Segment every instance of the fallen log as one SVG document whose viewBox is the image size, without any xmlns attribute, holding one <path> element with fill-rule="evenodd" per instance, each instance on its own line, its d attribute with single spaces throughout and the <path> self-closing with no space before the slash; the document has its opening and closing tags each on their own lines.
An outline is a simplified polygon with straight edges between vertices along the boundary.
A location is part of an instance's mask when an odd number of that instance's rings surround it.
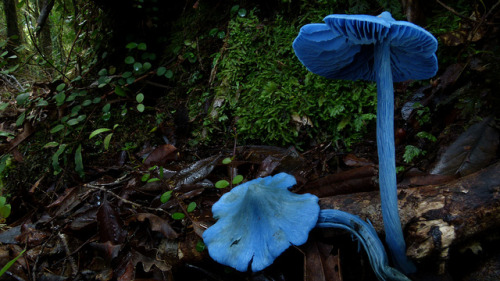
<svg viewBox="0 0 500 281">
<path fill-rule="evenodd" d="M 500 161 L 490 166 L 473 174 L 458 179 L 443 185 L 422 186 L 415 188 L 399 189 L 398 193 L 401 222 L 403 227 L 407 244 L 407 255 L 417 263 L 432 256 L 438 259 L 438 273 L 444 273 L 446 261 L 449 257 L 449 249 L 475 236 L 500 227 Z M 337 209 L 355 214 L 371 222 L 378 233 L 384 234 L 379 192 L 377 191 L 334 196 L 320 199 L 320 205 L 322 209 Z"/>
</svg>

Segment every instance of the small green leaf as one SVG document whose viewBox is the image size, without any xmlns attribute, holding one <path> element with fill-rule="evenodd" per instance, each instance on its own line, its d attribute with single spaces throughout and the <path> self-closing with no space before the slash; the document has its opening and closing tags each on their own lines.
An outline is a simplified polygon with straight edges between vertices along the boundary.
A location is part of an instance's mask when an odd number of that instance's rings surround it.
<svg viewBox="0 0 500 281">
<path fill-rule="evenodd" d="M 83 101 L 82 106 L 86 106 L 84 107 L 91 105 L 92 103 L 93 102 L 89 99 L 86 99 L 88 100 Z"/>
<path fill-rule="evenodd" d="M 128 71 L 126 73 L 125 71 L 122 75 L 123 78 L 128 78 L 132 76 L 132 72 Z"/>
<path fill-rule="evenodd" d="M 50 134 L 51 132 L 52 134 L 62 130 L 63 128 L 64 130 L 64 125 L 60 124 L 58 125 L 57 125 L 50 130 Z"/>
<path fill-rule="evenodd" d="M 111 112 L 107 111 L 109 112 L 102 113 L 104 114 L 100 117 L 105 121 L 108 121 L 111 117 Z"/>
<path fill-rule="evenodd" d="M 113 136 L 113 133 L 108 134 L 106 137 L 105 137 L 103 141 L 105 150 L 108 150 L 112 136 Z"/>
<path fill-rule="evenodd" d="M 2 196 L 0 196 L 0 207 L 3 207 L 6 203 L 6 197 Z"/>
<path fill-rule="evenodd" d="M 148 70 L 152 67 L 151 63 L 147 62 L 145 62 L 142 67 L 144 67 L 142 68 L 146 71 Z"/>
<path fill-rule="evenodd" d="M 79 115 L 76 119 L 79 121 L 77 122 L 81 122 L 85 120 L 87 116 L 85 114 L 81 114 L 83 115 Z"/>
<path fill-rule="evenodd" d="M 66 94 L 63 92 L 56 94 L 54 97 L 56 101 L 56 105 L 59 106 L 61 106 L 64 102 L 66 98 Z"/>
<path fill-rule="evenodd" d="M 242 182 L 243 180 L 244 179 L 242 175 L 238 175 L 234 177 L 232 182 L 235 186 L 236 185 Z"/>
<path fill-rule="evenodd" d="M 9 137 L 7 138 L 11 137 L 15 137 L 14 136 L 12 133 L 3 131 L 0 131 L 0 137 Z"/>
<path fill-rule="evenodd" d="M 62 83 L 60 84 L 56 87 L 56 91 L 60 92 L 61 91 L 65 89 L 66 85 L 65 83 Z"/>
<path fill-rule="evenodd" d="M 6 109 L 8 107 L 9 103 L 6 103 L 0 102 L 0 111 L 2 111 Z"/>
<path fill-rule="evenodd" d="M 162 66 L 163 67 L 159 67 L 157 70 L 157 73 L 155 73 L 159 76 L 160 76 L 164 75 L 167 69 L 166 68 Z"/>
<path fill-rule="evenodd" d="M 169 79 L 171 79 L 173 76 L 173 72 L 171 70 L 167 70 L 165 74 L 165 77 Z"/>
<path fill-rule="evenodd" d="M 143 105 L 142 103 L 137 105 L 137 109 L 139 112 L 143 112 L 145 109 L 144 103 Z"/>
<path fill-rule="evenodd" d="M 141 43 L 136 47 L 140 50 L 146 50 L 147 48 L 147 47 L 146 43 Z"/>
<path fill-rule="evenodd" d="M 175 220 L 181 220 L 185 218 L 185 215 L 186 214 L 177 212 L 172 214 L 172 218 Z"/>
<path fill-rule="evenodd" d="M 107 69 L 104 68 L 102 69 L 98 72 L 98 75 L 103 76 L 108 74 L 108 73 Z"/>
<path fill-rule="evenodd" d="M 49 142 L 44 145 L 43 148 L 50 148 L 58 146 L 59 144 L 58 142 L 52 141 L 53 142 Z"/>
<path fill-rule="evenodd" d="M 198 241 L 195 247 L 198 252 L 203 252 L 206 248 L 206 246 L 202 240 L 198 240 Z"/>
<path fill-rule="evenodd" d="M 7 204 L 1 207 L 0 208 L 0 218 L 6 218 L 10 216 L 11 212 L 11 205 L 9 204 Z"/>
<path fill-rule="evenodd" d="M 212 28 L 209 32 L 209 36 L 214 37 L 217 33 L 219 31 L 218 28 Z"/>
<path fill-rule="evenodd" d="M 221 181 L 217 181 L 215 185 L 215 187 L 220 189 L 223 188 L 227 188 L 225 187 L 229 186 L 229 182 L 226 180 L 219 180 Z"/>
<path fill-rule="evenodd" d="M 136 61 L 135 60 L 132 56 L 127 56 L 125 59 L 125 63 L 128 64 L 132 64 Z"/>
<path fill-rule="evenodd" d="M 134 72 L 135 71 L 140 71 L 142 67 L 142 63 L 138 62 L 135 62 L 133 65 Z"/>
<path fill-rule="evenodd" d="M 74 118 L 70 119 L 67 121 L 67 123 L 69 126 L 73 126 L 79 123 L 78 119 Z"/>
<path fill-rule="evenodd" d="M 77 106 L 72 107 L 71 112 L 73 114 L 78 114 L 82 107 L 79 105 L 75 105 Z"/>
<path fill-rule="evenodd" d="M 151 176 L 148 172 L 148 174 L 144 174 L 141 178 L 141 180 L 142 182 L 146 182 L 150 177 Z"/>
<path fill-rule="evenodd" d="M 407 145 L 405 148 L 405 152 L 403 156 L 403 160 L 407 163 L 409 163 L 413 161 L 413 159 L 421 155 L 425 155 L 426 153 L 426 152 L 417 147 L 416 147 L 412 145 Z"/>
<path fill-rule="evenodd" d="M 25 249 L 21 251 L 20 254 L 13 259 L 6 263 L 0 271 L 0 276 L 1 276 L 7 271 L 8 271 L 11 266 L 23 255 L 26 250 L 27 249 Z"/>
<path fill-rule="evenodd" d="M 158 178 L 152 178 L 148 180 L 147 179 L 147 183 L 159 181 L 161 180 Z"/>
<path fill-rule="evenodd" d="M 85 175 L 84 170 L 82 156 L 81 149 L 82 151 L 81 143 L 76 150 L 75 153 L 75 170 L 82 179 Z"/>
<path fill-rule="evenodd" d="M 429 133 L 424 131 L 421 131 L 416 134 L 417 137 L 427 139 L 431 141 L 432 142 L 436 142 L 436 137 Z"/>
<path fill-rule="evenodd" d="M 236 13 L 239 9 L 239 5 L 235 5 L 231 8 L 230 13 L 232 14 Z"/>
<path fill-rule="evenodd" d="M 46 102 L 42 97 L 37 103 L 36 106 L 39 107 L 47 106 L 48 104 L 47 100 Z"/>
<path fill-rule="evenodd" d="M 67 96 L 66 101 L 69 102 L 74 101 L 76 99 L 77 95 L 74 93 L 72 93 L 68 98 Z"/>
<path fill-rule="evenodd" d="M 65 144 L 61 144 L 56 152 L 53 154 L 52 159 L 52 164 L 54 171 L 54 175 L 58 175 L 62 170 L 59 164 L 59 157 L 64 151 L 67 145 Z"/>
<path fill-rule="evenodd" d="M 129 85 L 134 83 L 135 82 L 135 78 L 134 77 L 130 77 L 126 79 L 126 83 L 129 84 Z"/>
<path fill-rule="evenodd" d="M 19 127 L 23 124 L 26 116 L 26 111 L 25 111 L 17 118 L 16 122 L 16 126 Z"/>
<path fill-rule="evenodd" d="M 144 95 L 141 93 L 140 93 L 136 95 L 136 100 L 138 103 L 142 103 L 144 99 Z"/>
<path fill-rule="evenodd" d="M 189 212 L 189 213 L 194 211 L 197 205 L 196 202 L 191 202 L 187 207 L 187 212 Z"/>
<path fill-rule="evenodd" d="M 111 104 L 107 103 L 107 104 L 103 106 L 102 110 L 105 114 L 106 113 L 110 111 Z"/>
<path fill-rule="evenodd" d="M 99 134 L 105 132 L 111 131 L 111 129 L 107 128 L 99 128 L 101 129 L 97 129 L 92 132 L 89 137 L 89 139 L 90 139 Z"/>
<path fill-rule="evenodd" d="M 222 164 L 226 165 L 231 163 L 232 161 L 232 159 L 228 157 L 226 159 L 225 157 L 222 161 Z"/>
<path fill-rule="evenodd" d="M 23 106 L 24 106 L 27 101 L 28 101 L 30 94 L 31 93 L 22 93 L 24 94 L 20 94 L 16 97 L 16 101 L 18 105 Z"/>
<path fill-rule="evenodd" d="M 93 99 L 92 102 L 94 104 L 96 104 L 100 103 L 101 99 L 100 97 L 97 97 Z"/>
<path fill-rule="evenodd" d="M 171 197 L 172 193 L 172 191 L 169 191 L 165 192 L 161 195 L 160 200 L 163 204 L 164 203 L 168 202 Z"/>
<path fill-rule="evenodd" d="M 244 8 L 240 9 L 239 8 L 238 15 L 241 17 L 245 17 L 247 13 L 246 9 L 242 9 Z"/>
<path fill-rule="evenodd" d="M 138 45 L 138 44 L 134 42 L 132 42 L 128 43 L 125 47 L 128 49 L 133 49 L 137 47 Z"/>
<path fill-rule="evenodd" d="M 117 95 L 122 97 L 126 97 L 126 92 L 123 90 L 124 89 L 118 86 L 116 86 L 114 90 L 114 91 Z"/>
</svg>

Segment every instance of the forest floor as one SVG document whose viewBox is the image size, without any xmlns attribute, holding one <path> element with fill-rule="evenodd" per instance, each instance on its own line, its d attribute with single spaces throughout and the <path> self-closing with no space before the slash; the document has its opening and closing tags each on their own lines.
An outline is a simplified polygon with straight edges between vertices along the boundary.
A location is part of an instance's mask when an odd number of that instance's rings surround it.
<svg viewBox="0 0 500 281">
<path fill-rule="evenodd" d="M 12 213 L 0 233 L 0 266 L 16 257 L 21 256 L 1 278 L 5 280 L 317 280 L 375 280 L 366 255 L 346 232 L 314 230 L 306 245 L 291 247 L 268 268 L 258 273 L 241 273 L 216 263 L 210 258 L 201 237 L 202 232 L 213 223 L 211 207 L 223 194 L 231 190 L 234 175 L 242 175 L 245 181 L 282 172 L 294 175 L 298 183 L 293 192 L 317 194 L 323 204 L 344 204 L 345 208 L 356 208 L 350 201 L 359 200 L 369 201 L 378 196 L 378 163 L 374 130 L 349 150 L 340 150 L 334 142 L 315 143 L 300 151 L 293 146 L 281 147 L 256 143 L 240 146 L 236 136 L 232 142 L 193 146 L 188 117 L 181 106 L 156 132 L 144 132 L 144 123 L 155 122 L 155 114 L 177 107 L 155 98 L 148 101 L 152 114 L 131 113 L 134 125 L 120 125 L 127 128 L 121 143 L 124 149 L 112 152 L 97 150 L 85 164 L 84 180 L 74 172 L 67 172 L 64 177 L 53 177 L 51 172 L 39 169 L 43 162 L 53 161 L 52 154 L 29 151 L 28 147 L 45 141 L 44 135 L 51 129 L 47 124 L 26 125 L 2 145 L 2 153 L 11 152 L 13 163 L 4 182 L 9 185 Z M 456 236 L 445 245 L 429 231 L 420 237 L 414 227 L 419 220 L 434 218 L 430 213 L 416 215 L 414 210 L 402 208 L 403 226 L 408 245 L 426 252 L 410 254 L 419 270 L 412 280 L 497 280 L 500 276 L 500 217 L 488 213 L 500 209 L 498 177 L 485 178 L 492 171 L 498 175 L 500 99 L 498 95 L 500 66 L 498 26 L 481 35 L 480 53 L 462 62 L 447 64 L 429 84 L 410 93 L 406 92 L 409 83 L 395 84 L 396 94 L 406 98 L 398 98 L 395 111 L 398 188 L 409 193 L 423 191 L 422 202 L 435 202 L 429 191 L 443 189 L 485 187 L 486 192 L 457 213 L 452 210 L 442 210 L 437 216 L 456 229 Z M 372 223 L 382 238 L 380 215 L 365 213 L 366 208 L 358 214 Z M 0 115 L 4 129 L 16 123 L 16 114 L 7 110 Z M 231 186 L 216 189 L 215 182 L 227 179 Z M 150 142 L 147 138 L 152 135 L 165 142 Z M 458 200 L 451 192 L 445 204 Z M 461 221 L 448 217 L 464 217 L 466 211 L 468 218 Z M 42 84 L 37 86 L 51 88 L 54 84 Z M 135 138 L 135 144 L 128 142 L 128 137 Z M 233 160 L 227 164 L 222 163 L 227 157 Z M 37 180 L 24 181 L 28 176 Z M 454 42 L 460 46 L 467 42 Z M 463 227 L 471 229 L 465 234 Z"/>
</svg>

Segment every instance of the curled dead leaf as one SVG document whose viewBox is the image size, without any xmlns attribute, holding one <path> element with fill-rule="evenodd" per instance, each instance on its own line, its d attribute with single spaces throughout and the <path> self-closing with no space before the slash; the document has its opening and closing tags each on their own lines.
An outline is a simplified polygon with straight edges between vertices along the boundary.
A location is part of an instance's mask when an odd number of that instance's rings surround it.
<svg viewBox="0 0 500 281">
<path fill-rule="evenodd" d="M 133 216 L 128 220 L 131 221 L 137 221 L 144 222 L 146 219 L 149 220 L 151 230 L 162 233 L 164 236 L 170 239 L 174 239 L 178 237 L 178 235 L 176 232 L 170 225 L 167 221 L 153 214 L 149 213 L 138 213 Z"/>
</svg>

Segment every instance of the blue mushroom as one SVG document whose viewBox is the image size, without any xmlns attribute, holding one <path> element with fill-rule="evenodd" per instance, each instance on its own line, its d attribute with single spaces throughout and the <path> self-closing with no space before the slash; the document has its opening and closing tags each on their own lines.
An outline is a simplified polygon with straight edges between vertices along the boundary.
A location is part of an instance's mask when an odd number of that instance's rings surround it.
<svg viewBox="0 0 500 281">
<path fill-rule="evenodd" d="M 365 222 L 357 216 L 338 210 L 327 209 L 321 211 L 319 217 L 317 224 L 317 227 L 322 228 L 340 228 L 351 232 L 363 246 L 368 255 L 371 266 L 375 274 L 379 280 L 389 280 L 410 281 L 407 277 L 399 271 L 389 266 L 388 259 L 384 247 L 372 225 Z"/>
<path fill-rule="evenodd" d="M 212 207 L 213 216 L 219 220 L 203 233 L 203 239 L 212 258 L 219 263 L 230 266 L 240 271 L 246 271 L 250 268 L 254 272 L 259 271 L 272 264 L 275 258 L 277 257 L 291 245 L 301 245 L 306 242 L 310 231 L 317 223 L 319 211 L 318 198 L 310 194 L 299 195 L 291 192 L 287 189 L 296 184 L 295 177 L 285 173 L 275 175 L 257 179 L 241 184 L 222 196 Z"/>
<path fill-rule="evenodd" d="M 326 228 L 330 227 L 339 228 L 349 231 L 356 237 L 366 250 L 372 267 L 379 280 L 388 280 L 409 281 L 407 277 L 397 270 L 389 266 L 384 247 L 373 227 L 356 216 L 337 210 L 320 210 L 317 197 L 310 194 L 304 194 L 300 195 L 292 193 L 287 189 L 296 184 L 295 177 L 284 172 L 276 175 L 252 180 L 236 187 L 224 195 L 212 206 L 213 216 L 219 220 L 203 233 L 203 239 L 208 249 L 210 256 L 219 263 L 230 266 L 240 271 L 259 271 L 272 264 L 275 259 L 291 245 L 300 245 L 306 242 L 310 231 L 313 227 Z"/>
<path fill-rule="evenodd" d="M 435 53 L 437 46 L 437 40 L 428 32 L 420 27 L 408 22 L 394 20 L 389 12 L 384 12 L 378 16 L 360 15 L 330 15 L 324 18 L 325 24 L 309 24 L 302 27 L 298 36 L 293 43 L 293 47 L 298 58 L 310 72 L 332 79 L 362 80 L 377 81 L 377 143 L 379 162 L 379 179 L 382 210 L 387 244 L 397 267 L 408 274 L 416 269 L 407 258 L 405 252 L 406 247 L 402 232 L 397 203 L 394 133 L 394 97 L 393 82 L 399 82 L 411 79 L 427 79 L 434 76 L 437 71 L 437 59 Z"/>
</svg>

